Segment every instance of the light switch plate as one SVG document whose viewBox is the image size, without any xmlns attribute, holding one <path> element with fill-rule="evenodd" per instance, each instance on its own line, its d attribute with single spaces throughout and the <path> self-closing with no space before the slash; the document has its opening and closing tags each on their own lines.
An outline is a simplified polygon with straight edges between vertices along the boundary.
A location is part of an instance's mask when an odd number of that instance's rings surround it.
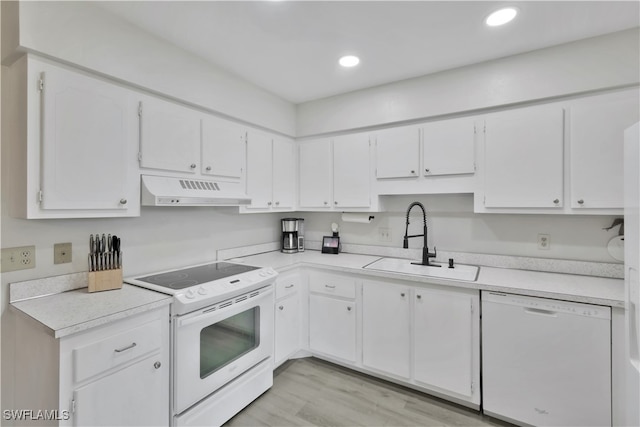
<svg viewBox="0 0 640 427">
<path fill-rule="evenodd" d="M 35 246 L 28 246 L 8 248 L 4 248 L 1 250 L 0 269 L 3 273 L 19 270 L 35 268 Z"/>
<path fill-rule="evenodd" d="M 72 262 L 72 243 L 59 243 L 54 245 L 54 264 L 68 263 Z"/>
</svg>

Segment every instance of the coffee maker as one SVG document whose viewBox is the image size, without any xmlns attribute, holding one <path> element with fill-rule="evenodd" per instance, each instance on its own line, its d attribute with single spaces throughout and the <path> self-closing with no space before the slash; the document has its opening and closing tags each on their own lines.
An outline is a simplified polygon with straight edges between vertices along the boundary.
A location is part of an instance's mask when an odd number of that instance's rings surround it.
<svg viewBox="0 0 640 427">
<path fill-rule="evenodd" d="M 282 247 L 281 251 L 284 253 L 295 253 L 304 251 L 304 219 L 300 218 L 285 218 L 281 220 L 282 226 Z"/>
<path fill-rule="evenodd" d="M 294 253 L 298 252 L 298 218 L 285 218 L 281 220 L 282 226 L 282 247 L 281 251 L 284 253 Z"/>
</svg>

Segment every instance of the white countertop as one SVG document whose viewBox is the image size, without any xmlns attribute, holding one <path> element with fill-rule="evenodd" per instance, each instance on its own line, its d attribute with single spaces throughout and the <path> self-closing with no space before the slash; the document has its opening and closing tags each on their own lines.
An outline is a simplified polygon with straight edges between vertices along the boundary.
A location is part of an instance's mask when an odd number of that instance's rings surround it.
<svg viewBox="0 0 640 427">
<path fill-rule="evenodd" d="M 170 296 L 123 283 L 122 289 L 90 293 L 87 287 L 51 295 L 11 302 L 11 308 L 34 319 L 44 326 L 55 338 L 59 338 L 147 311 L 170 304 L 172 300 Z"/>
<path fill-rule="evenodd" d="M 319 251 L 307 250 L 308 251 L 292 254 L 286 254 L 276 251 L 232 259 L 232 260 L 263 267 L 271 266 L 278 271 L 283 272 L 299 266 L 324 268 L 349 273 L 356 273 L 372 277 L 407 280 L 413 282 L 493 291 L 603 305 L 624 308 L 624 281 L 620 279 L 605 278 L 581 275 L 541 272 L 481 266 L 477 281 L 471 282 L 433 278 L 365 269 L 363 267 L 381 258 L 377 256 L 343 253 L 337 254 L 323 254 Z"/>
</svg>

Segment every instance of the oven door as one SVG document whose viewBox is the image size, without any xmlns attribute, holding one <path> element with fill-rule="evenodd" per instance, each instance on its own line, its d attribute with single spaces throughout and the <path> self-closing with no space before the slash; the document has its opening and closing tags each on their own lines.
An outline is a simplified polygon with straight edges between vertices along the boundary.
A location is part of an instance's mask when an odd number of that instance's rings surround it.
<svg viewBox="0 0 640 427">
<path fill-rule="evenodd" d="M 180 317 L 175 318 L 174 326 L 173 413 L 177 415 L 249 369 L 272 355 L 273 347 L 274 313 L 273 286 L 268 286 Z"/>
</svg>

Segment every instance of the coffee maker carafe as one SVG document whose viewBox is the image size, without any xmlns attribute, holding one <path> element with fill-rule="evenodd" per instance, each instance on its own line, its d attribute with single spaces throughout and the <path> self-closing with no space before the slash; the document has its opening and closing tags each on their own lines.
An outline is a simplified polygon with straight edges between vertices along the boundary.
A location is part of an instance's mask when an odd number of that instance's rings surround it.
<svg viewBox="0 0 640 427">
<path fill-rule="evenodd" d="M 285 218 L 281 220 L 282 224 L 282 253 L 294 253 L 298 252 L 298 218 Z"/>
</svg>

